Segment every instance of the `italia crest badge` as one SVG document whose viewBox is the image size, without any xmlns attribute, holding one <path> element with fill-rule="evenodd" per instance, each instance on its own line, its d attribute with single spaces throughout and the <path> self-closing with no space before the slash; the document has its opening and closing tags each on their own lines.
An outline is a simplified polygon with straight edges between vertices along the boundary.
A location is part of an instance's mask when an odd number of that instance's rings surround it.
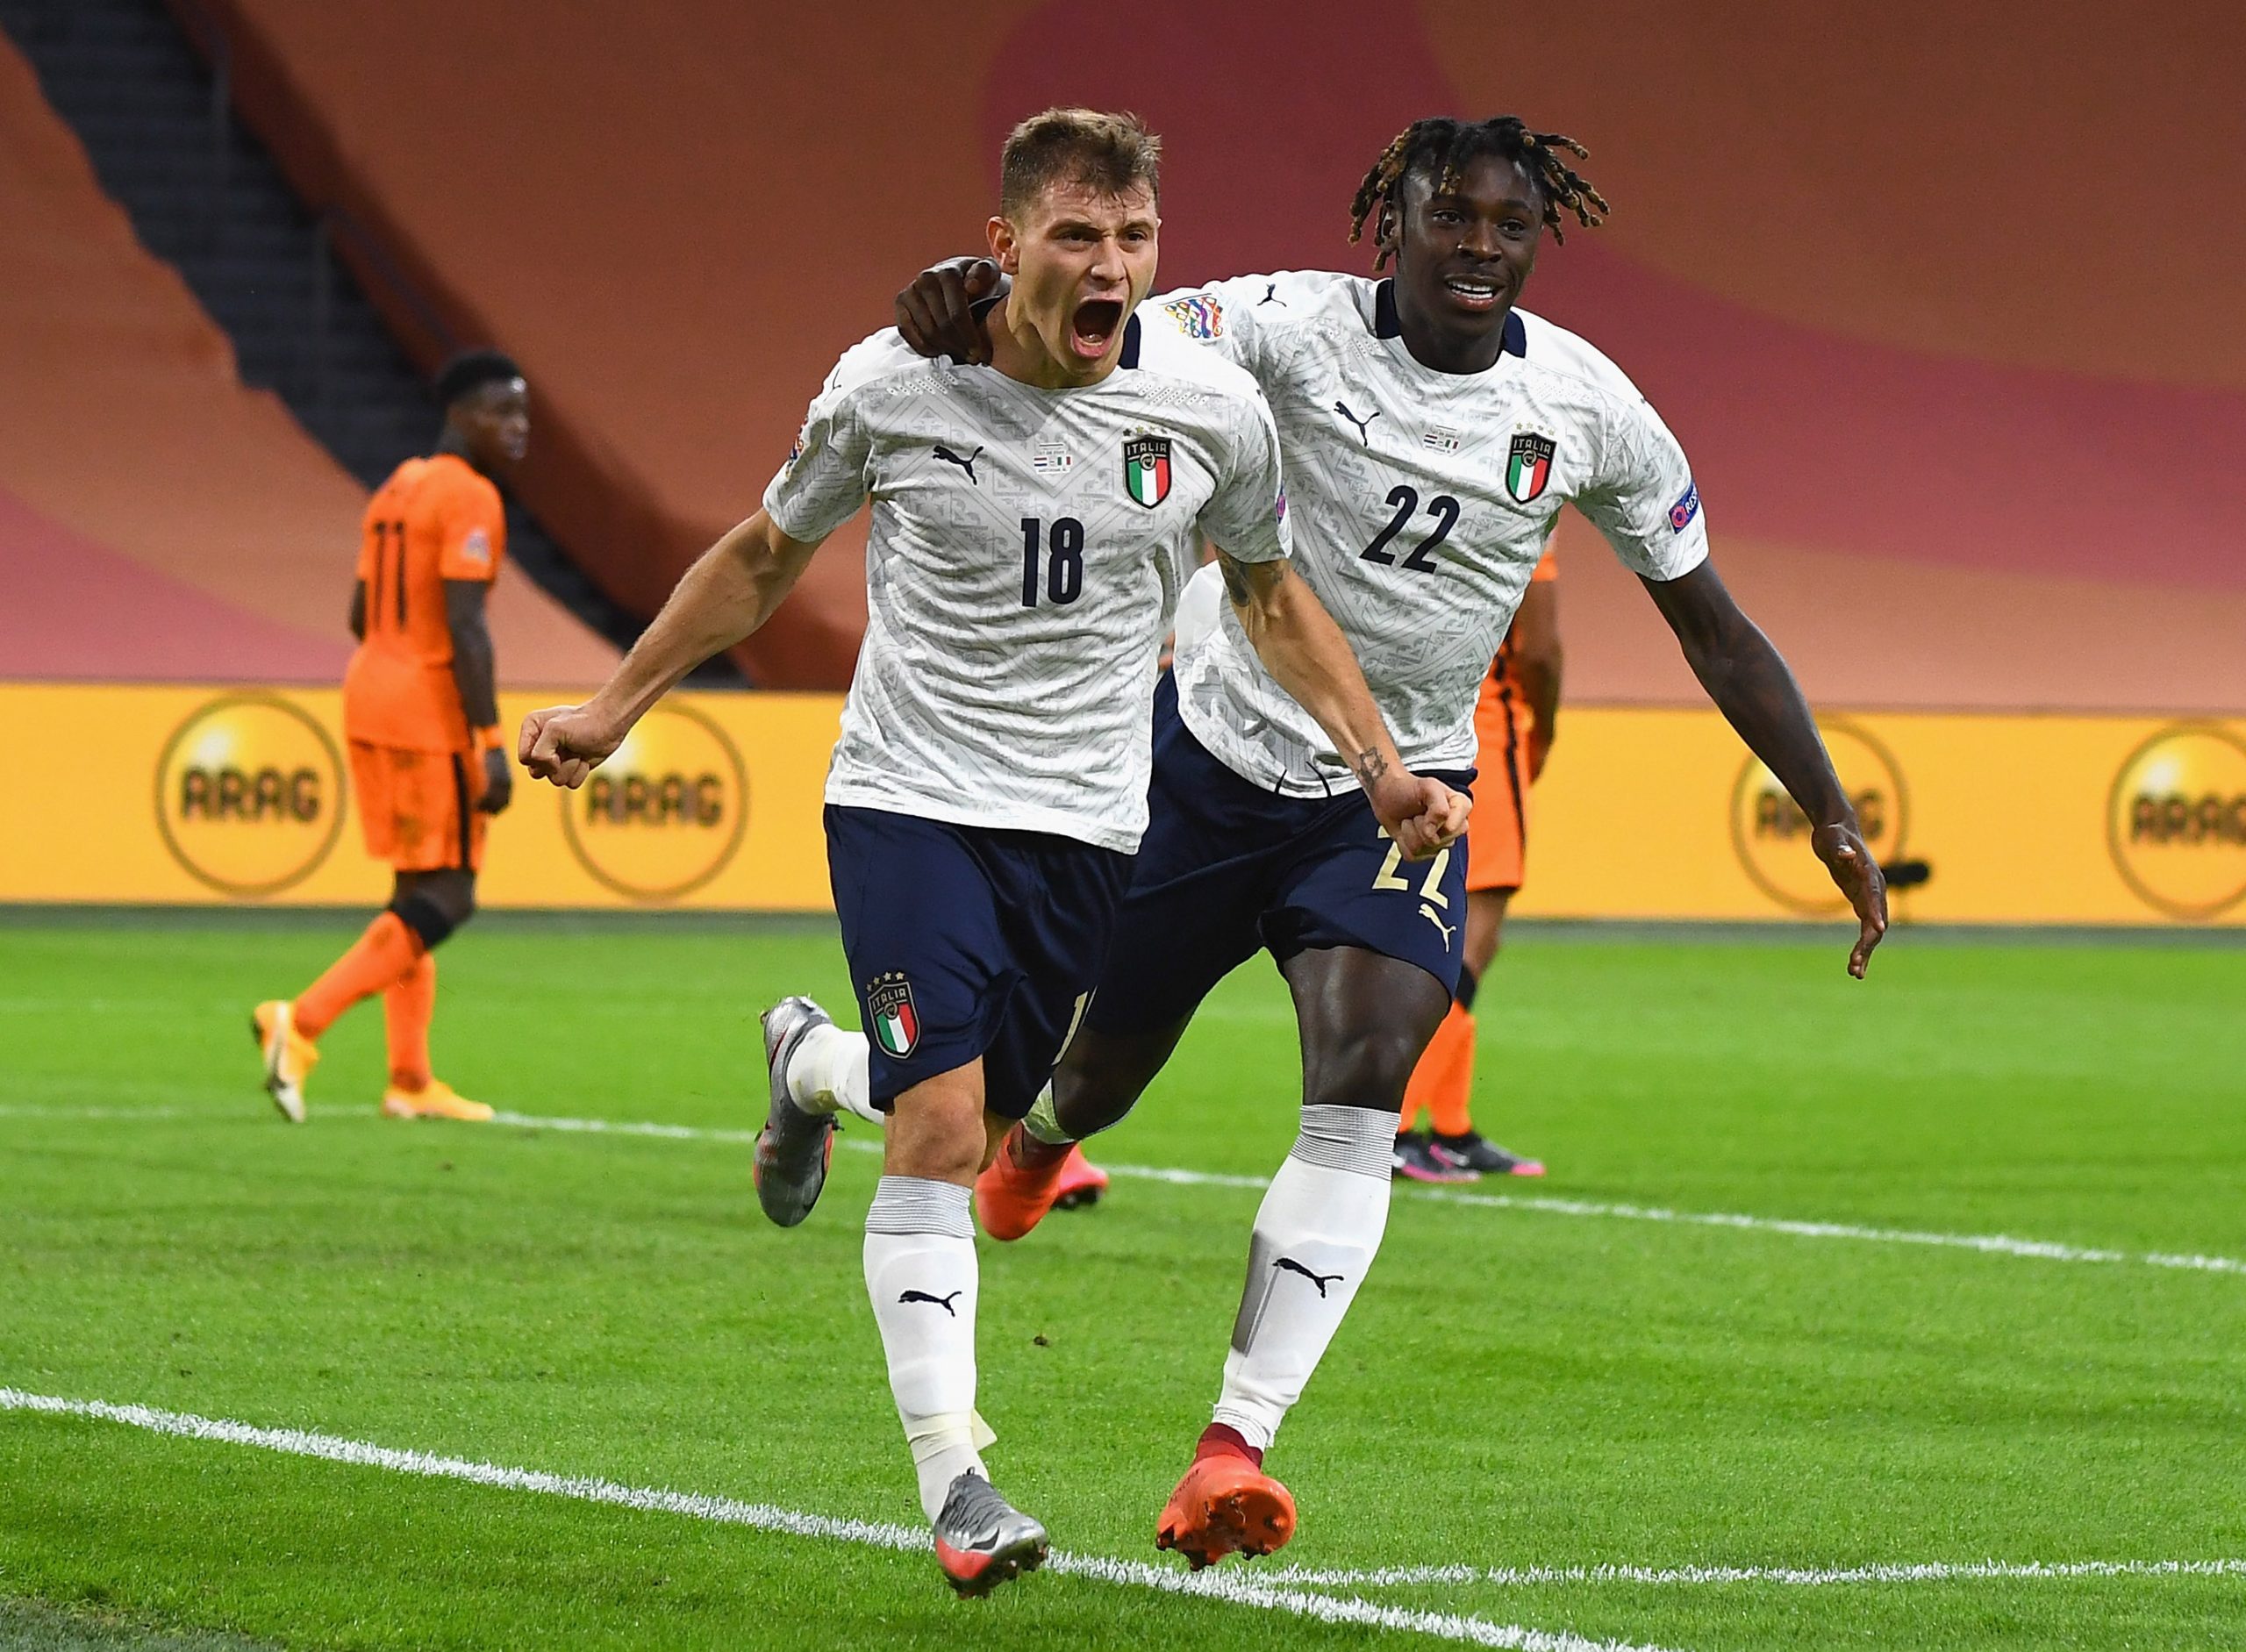
<svg viewBox="0 0 2246 1652">
<path fill-rule="evenodd" d="M 876 977 L 868 986 L 866 998 L 867 1019 L 875 1041 L 889 1057 L 900 1060 L 909 1057 L 917 1047 L 921 1030 L 910 984 L 902 972 L 889 972 Z"/>
<path fill-rule="evenodd" d="M 1165 436 L 1141 435 L 1127 440 L 1123 447 L 1124 483 L 1127 493 L 1134 502 L 1149 510 L 1159 505 L 1168 497 L 1172 480 L 1171 438 Z"/>
<path fill-rule="evenodd" d="M 1525 504 L 1534 501 L 1545 490 L 1556 444 L 1552 438 L 1532 433 L 1519 433 L 1512 438 L 1506 475 L 1507 492 L 1518 502 Z"/>
</svg>

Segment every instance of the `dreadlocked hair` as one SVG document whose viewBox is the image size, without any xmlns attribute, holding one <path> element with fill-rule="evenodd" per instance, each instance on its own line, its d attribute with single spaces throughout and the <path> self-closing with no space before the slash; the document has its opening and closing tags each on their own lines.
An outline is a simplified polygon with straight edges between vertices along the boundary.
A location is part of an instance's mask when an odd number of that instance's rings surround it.
<svg viewBox="0 0 2246 1652">
<path fill-rule="evenodd" d="M 1570 212 L 1584 228 L 1598 226 L 1611 209 L 1604 197 L 1569 163 L 1568 157 L 1588 158 L 1584 147 L 1564 134 L 1534 132 L 1514 116 L 1498 116 L 1477 123 L 1434 117 L 1415 121 L 1395 137 L 1362 181 L 1352 204 L 1351 244 L 1360 242 L 1366 225 L 1387 209 L 1400 206 L 1401 182 L 1414 172 L 1428 173 L 1437 192 L 1455 188 L 1468 162 L 1491 154 L 1518 163 L 1539 186 L 1544 203 L 1542 221 L 1558 241 L 1563 241 L 1563 212 Z M 1386 264 L 1391 249 L 1383 247 L 1375 261 L 1376 271 Z"/>
</svg>

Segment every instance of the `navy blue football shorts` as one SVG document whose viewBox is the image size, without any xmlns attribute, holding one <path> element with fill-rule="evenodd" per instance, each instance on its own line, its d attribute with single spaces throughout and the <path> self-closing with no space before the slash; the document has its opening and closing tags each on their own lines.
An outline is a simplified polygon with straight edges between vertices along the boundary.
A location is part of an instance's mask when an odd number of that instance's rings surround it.
<svg viewBox="0 0 2246 1652">
<path fill-rule="evenodd" d="M 845 950 L 869 1046 L 869 1099 L 885 1112 L 898 1095 L 928 1078 L 983 1058 L 987 1109 L 1014 1119 L 1025 1115 L 1050 1076 L 1087 994 L 1092 990 L 1132 864 L 1131 855 L 1054 835 L 945 823 L 881 810 L 829 805 L 824 813 L 831 877 Z"/>
<path fill-rule="evenodd" d="M 1466 851 L 1463 841 L 1428 862 L 1406 862 L 1359 791 L 1309 800 L 1280 795 L 1241 776 L 1196 741 L 1178 714 L 1175 681 L 1165 673 L 1155 693 L 1150 818 L 1086 1022 L 1099 1033 L 1128 1037 L 1184 1020 L 1220 979 L 1261 948 L 1281 964 L 1305 950 L 1355 946 L 1416 965 L 1455 992 L 1463 944 Z M 1471 773 L 1440 773 L 1435 776 L 1459 791 L 1470 788 Z"/>
</svg>

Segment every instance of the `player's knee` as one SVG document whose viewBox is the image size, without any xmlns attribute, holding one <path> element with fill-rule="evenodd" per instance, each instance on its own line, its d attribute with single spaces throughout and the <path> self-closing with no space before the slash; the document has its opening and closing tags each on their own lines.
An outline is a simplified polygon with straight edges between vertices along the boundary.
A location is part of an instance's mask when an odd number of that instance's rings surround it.
<svg viewBox="0 0 2246 1652">
<path fill-rule="evenodd" d="M 1110 1034 L 1081 1026 L 1051 1079 L 1055 1119 L 1078 1140 L 1112 1126 L 1127 1116 L 1167 1061 L 1184 1027 L 1182 1023 L 1138 1034 Z"/>
<path fill-rule="evenodd" d="M 1052 1085 L 1055 1118 L 1078 1140 L 1111 1126 L 1127 1113 L 1136 1097 L 1100 1069 L 1065 1064 L 1053 1074 Z"/>
<path fill-rule="evenodd" d="M 446 940 L 457 926 L 441 904 L 426 892 L 417 890 L 395 897 L 389 908 L 414 935 L 425 949 L 433 949 Z"/>
<path fill-rule="evenodd" d="M 419 941 L 426 950 L 438 948 L 458 926 L 458 923 L 443 902 L 427 891 L 417 890 L 395 897 L 389 908 Z"/>
<path fill-rule="evenodd" d="M 1344 1028 L 1322 1048 L 1311 1054 L 1305 1065 L 1305 1105 L 1355 1106 L 1390 1112 L 1396 1110 L 1426 1042 L 1426 1036 L 1413 1036 L 1417 1029 L 1384 1025 Z"/>
<path fill-rule="evenodd" d="M 473 879 L 457 874 L 440 874 L 423 878 L 399 890 L 390 908 L 426 948 L 433 950 L 473 916 L 476 909 Z"/>
<path fill-rule="evenodd" d="M 883 1138 L 884 1174 L 960 1183 L 971 1182 L 983 1168 L 984 1155 L 993 1134 L 1002 1134 L 985 1111 L 979 1062 L 912 1085 L 893 1099 Z"/>
</svg>

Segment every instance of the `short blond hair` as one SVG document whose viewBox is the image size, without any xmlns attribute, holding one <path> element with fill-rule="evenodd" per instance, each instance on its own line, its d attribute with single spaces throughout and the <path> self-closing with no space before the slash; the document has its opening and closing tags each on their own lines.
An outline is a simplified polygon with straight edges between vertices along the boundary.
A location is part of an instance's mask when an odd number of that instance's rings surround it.
<svg viewBox="0 0 2246 1652">
<path fill-rule="evenodd" d="M 1142 184 L 1159 200 L 1159 172 L 1162 142 L 1135 115 L 1056 106 L 1021 121 L 1008 136 L 1001 157 L 1001 213 L 1014 218 L 1054 182 L 1084 182 L 1105 194 L 1119 195 Z"/>
</svg>

